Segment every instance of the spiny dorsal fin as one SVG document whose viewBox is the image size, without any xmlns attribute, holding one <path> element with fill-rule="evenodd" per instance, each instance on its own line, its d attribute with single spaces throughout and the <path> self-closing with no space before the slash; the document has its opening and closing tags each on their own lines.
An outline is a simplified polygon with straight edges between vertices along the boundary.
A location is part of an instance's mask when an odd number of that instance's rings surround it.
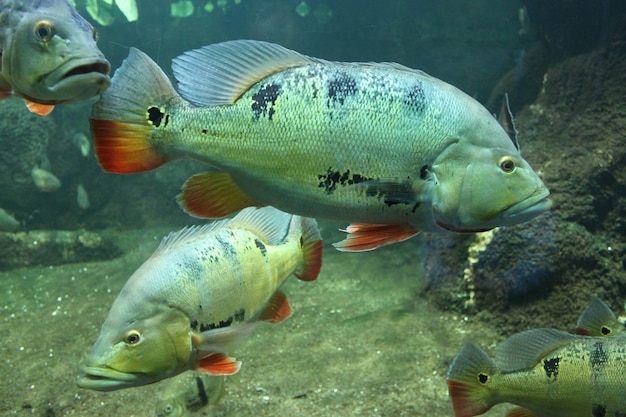
<svg viewBox="0 0 626 417">
<path fill-rule="evenodd" d="M 233 219 L 225 219 L 223 220 L 217 221 L 204 225 L 200 225 L 186 226 L 178 231 L 170 233 L 162 239 L 160 244 L 152 255 L 154 257 L 159 255 L 180 245 L 186 244 L 191 241 L 200 238 L 213 231 L 226 226 Z"/>
<path fill-rule="evenodd" d="M 285 238 L 287 234 L 292 215 L 281 211 L 271 206 L 267 206 L 261 208 L 249 207 L 242 210 L 232 219 L 232 225 L 237 225 L 253 232 L 265 243 L 271 245 L 275 245 L 281 243 Z"/>
<path fill-rule="evenodd" d="M 173 232 L 164 237 L 152 256 L 152 258 L 175 247 L 186 244 L 196 239 L 202 238 L 220 228 L 236 226 L 249 230 L 256 234 L 264 243 L 272 245 L 281 242 L 286 236 L 292 215 L 269 206 L 260 208 L 251 207 L 241 210 L 235 217 L 217 221 L 201 226 L 187 226 L 177 232 Z"/>
<path fill-rule="evenodd" d="M 262 41 L 244 40 L 237 40 L 210 45 L 186 52 L 173 60 L 172 67 L 174 75 L 178 82 L 180 94 L 195 106 L 203 107 L 230 104 L 234 103 L 238 98 L 254 84 L 274 73 L 290 68 L 302 66 L 317 61 L 306 56 L 278 45 Z"/>
<path fill-rule="evenodd" d="M 543 357 L 578 338 L 584 336 L 576 336 L 556 329 L 548 328 L 542 328 L 525 331 L 517 334 L 510 337 L 497 346 L 495 350 L 496 363 L 502 372 L 511 372 L 521 370 L 525 370 L 533 368 Z"/>
<path fill-rule="evenodd" d="M 515 126 L 513 115 L 510 106 L 509 100 L 508 93 L 505 93 L 502 102 L 499 114 L 497 118 L 498 122 L 505 131 L 513 143 L 516 149 L 520 152 L 520 148 L 517 137 L 518 132 Z"/>
</svg>

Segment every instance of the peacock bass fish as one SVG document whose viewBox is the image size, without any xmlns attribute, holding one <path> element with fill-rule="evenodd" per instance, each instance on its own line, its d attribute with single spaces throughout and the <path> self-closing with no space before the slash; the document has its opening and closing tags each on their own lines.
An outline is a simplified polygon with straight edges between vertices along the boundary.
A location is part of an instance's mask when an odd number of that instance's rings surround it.
<svg viewBox="0 0 626 417">
<path fill-rule="evenodd" d="M 29 109 L 33 112 L 42 115 L 50 114 L 55 104 L 84 100 L 100 94 L 110 85 L 109 71 L 110 65 L 96 45 L 97 34 L 95 28 L 79 15 L 67 0 L 0 0 L 0 99 L 7 98 L 14 94 L 24 98 Z"/>
<path fill-rule="evenodd" d="M 172 61 L 181 96 L 174 89 L 165 74 L 148 56 L 134 48 L 113 77 L 112 86 L 93 107 L 91 123 L 97 157 L 104 171 L 129 173 L 153 169 L 172 159 L 193 158 L 220 170 L 191 176 L 178 198 L 183 208 L 192 215 L 205 218 L 220 218 L 248 206 L 270 205 L 297 215 L 350 221 L 347 239 L 335 245 L 338 249 L 352 251 L 367 250 L 409 238 L 421 230 L 471 232 L 528 221 L 551 207 L 548 189 L 520 154 L 518 147 L 488 111 L 475 100 L 454 87 L 424 73 L 393 63 L 338 63 L 308 57 L 278 45 L 258 41 L 240 40 L 211 45 L 185 53 Z"/>
<path fill-rule="evenodd" d="M 467 341 L 453 361 L 447 375 L 447 382 L 451 400 L 456 417 L 470 417 L 482 414 L 498 403 L 508 402 L 521 406 L 508 413 L 506 417 L 593 417 L 626 415 L 626 397 L 624 391 L 626 384 L 626 338 L 622 336 L 604 337 L 574 335 L 554 329 L 535 329 L 514 335 L 497 346 L 495 362 L 475 344 Z"/>
<path fill-rule="evenodd" d="M 266 321 L 277 323 L 288 317 L 291 311 L 287 298 L 278 288 L 292 274 L 305 281 L 315 280 L 321 267 L 322 244 L 315 220 L 285 213 L 271 207 L 247 208 L 233 218 L 200 227 L 186 228 L 165 238 L 150 258 L 134 272 L 114 302 L 91 352 L 86 359 L 78 383 L 79 387 L 102 391 L 110 391 L 152 383 L 193 369 L 213 375 L 229 375 L 238 372 L 241 363 L 226 355 L 233 347 L 242 342 L 259 323 Z"/>
</svg>

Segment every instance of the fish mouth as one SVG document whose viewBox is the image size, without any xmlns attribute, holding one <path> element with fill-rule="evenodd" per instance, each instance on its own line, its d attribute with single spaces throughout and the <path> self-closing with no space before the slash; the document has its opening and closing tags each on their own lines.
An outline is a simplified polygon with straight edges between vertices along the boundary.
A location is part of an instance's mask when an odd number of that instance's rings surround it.
<svg viewBox="0 0 626 417">
<path fill-rule="evenodd" d="M 141 379 L 140 375 L 121 372 L 107 367 L 92 367 L 84 366 L 80 369 L 84 374 L 79 377 L 78 380 L 77 385 L 81 388 L 89 389 L 99 391 L 112 391 L 139 385 L 138 383 Z"/>
<path fill-rule="evenodd" d="M 105 58 L 97 58 L 89 58 L 73 59 L 65 63 L 50 73 L 44 76 L 44 83 L 49 91 L 57 97 L 58 101 L 78 101 L 102 94 L 111 84 L 111 80 L 109 76 L 110 64 Z"/>
<path fill-rule="evenodd" d="M 550 193 L 546 187 L 540 187 L 535 192 L 525 199 L 507 208 L 503 213 L 503 218 L 509 220 L 516 222 L 523 222 L 531 219 L 548 210 L 552 207 L 552 200 L 548 199 Z"/>
</svg>

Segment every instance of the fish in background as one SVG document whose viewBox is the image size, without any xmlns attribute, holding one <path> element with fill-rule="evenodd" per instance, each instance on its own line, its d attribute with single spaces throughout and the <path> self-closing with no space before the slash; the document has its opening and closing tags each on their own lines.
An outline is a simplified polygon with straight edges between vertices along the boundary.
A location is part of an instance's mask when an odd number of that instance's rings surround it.
<svg viewBox="0 0 626 417">
<path fill-rule="evenodd" d="M 574 332 L 579 335 L 598 336 L 622 336 L 626 335 L 626 327 L 624 323 L 618 319 L 614 312 L 610 308 L 609 306 L 597 297 L 593 297 L 585 309 L 579 317 Z"/>
<path fill-rule="evenodd" d="M 54 174 L 47 170 L 39 167 L 35 165 L 31 171 L 31 176 L 35 185 L 40 191 L 45 192 L 53 192 L 58 190 L 62 185 L 60 180 Z"/>
<path fill-rule="evenodd" d="M 278 288 L 292 274 L 305 281 L 315 280 L 321 267 L 322 242 L 314 219 L 291 215 L 271 207 L 245 209 L 233 218 L 198 227 L 186 228 L 165 238 L 153 254 L 129 279 L 114 302 L 103 325 L 98 338 L 82 369 L 83 374 L 78 381 L 79 387 L 103 391 L 109 391 L 152 383 L 193 369 L 213 375 L 229 375 L 237 372 L 242 364 L 226 354 L 249 336 L 253 329 L 263 321 L 280 322 L 292 313 L 285 295 Z"/>
<path fill-rule="evenodd" d="M 7 213 L 4 209 L 0 208 L 0 232 L 15 232 L 21 230 L 21 225 L 19 221 L 14 218 L 11 214 Z"/>
<path fill-rule="evenodd" d="M 79 15 L 67 0 L 0 0 L 0 99 L 7 98 L 14 94 L 24 98 L 29 109 L 33 112 L 42 115 L 50 114 L 56 104 L 84 100 L 101 94 L 110 84 L 109 72 L 110 65 L 96 45 L 97 36 L 95 28 Z"/>
<path fill-rule="evenodd" d="M 157 64 L 139 50 L 131 48 L 129 56 L 114 74 L 112 85 L 93 107 L 91 125 L 98 162 L 107 172 L 130 173 L 153 169 L 173 159 L 193 158 L 220 170 L 198 174 L 188 179 L 178 200 L 187 213 L 203 218 L 221 218 L 246 207 L 270 205 L 298 215 L 348 221 L 347 238 L 334 246 L 343 251 L 364 251 L 407 239 L 421 231 L 476 232 L 527 221 L 550 209 L 549 191 L 519 152 L 518 145 L 480 103 L 458 89 L 423 72 L 392 63 L 351 63 L 331 62 L 309 57 L 275 44 L 258 41 L 241 40 L 215 44 L 184 53 L 173 61 L 173 70 L 179 86 L 180 96 Z"/>
<path fill-rule="evenodd" d="M 454 359 L 446 377 L 452 404 L 456 417 L 470 417 L 483 414 L 496 404 L 507 402 L 522 406 L 509 412 L 506 417 L 590 417 L 626 415 L 626 340 L 623 336 L 607 337 L 579 336 L 553 329 L 534 329 L 514 335 L 497 346 L 495 363 L 482 349 L 470 342 L 466 342 Z"/>
<path fill-rule="evenodd" d="M 182 417 L 190 415 L 199 411 L 205 408 L 217 406 L 222 397 L 225 395 L 225 380 L 226 376 L 214 376 L 207 374 L 192 372 L 187 372 L 169 380 L 160 395 L 156 405 L 156 417 Z"/>
</svg>

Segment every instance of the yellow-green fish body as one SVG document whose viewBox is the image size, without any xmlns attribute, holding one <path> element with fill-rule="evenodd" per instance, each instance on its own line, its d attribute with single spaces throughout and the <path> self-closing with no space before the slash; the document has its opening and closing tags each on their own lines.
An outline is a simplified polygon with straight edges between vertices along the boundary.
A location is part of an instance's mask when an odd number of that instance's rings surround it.
<svg viewBox="0 0 626 417">
<path fill-rule="evenodd" d="M 545 417 L 590 417 L 626 415 L 626 340 L 623 336 L 605 337 L 578 336 L 553 329 L 536 329 L 517 334 L 506 340 L 496 348 L 496 362 L 492 361 L 487 354 L 471 342 L 467 342 L 455 358 L 448 372 L 447 377 L 451 400 L 457 417 L 470 417 L 484 413 L 495 404 L 507 402 L 519 405 L 527 410 L 516 410 L 510 415 Z"/>
<path fill-rule="evenodd" d="M 86 360 L 79 387 L 106 391 L 147 384 L 176 375 L 188 369 L 195 369 L 215 375 L 231 374 L 238 371 L 240 363 L 224 356 L 231 346 L 248 335 L 260 320 L 278 322 L 290 315 L 290 308 L 284 295 L 277 288 L 293 273 L 303 280 L 315 280 L 321 265 L 321 240 L 314 220 L 287 214 L 271 207 L 259 209 L 250 208 L 240 212 L 236 217 L 201 227 L 188 228 L 166 237 L 154 253 L 130 278 L 114 302 L 93 348 Z"/>
<path fill-rule="evenodd" d="M 409 237 L 419 230 L 475 231 L 526 221 L 549 208 L 548 191 L 494 117 L 481 104 L 454 87 L 424 73 L 393 63 L 338 63 L 311 58 L 273 44 L 253 41 L 232 41 L 188 52 L 174 60 L 173 67 L 182 97 L 178 95 L 160 69 L 146 55 L 134 49 L 115 75 L 112 87 L 93 108 L 92 125 L 98 158 L 105 171 L 132 172 L 149 169 L 175 158 L 195 158 L 223 171 L 191 177 L 179 198 L 186 211 L 201 217 L 220 217 L 250 205 L 270 205 L 301 215 L 351 221 L 357 225 L 352 229 L 366 239 L 342 246 L 346 249 L 370 248 Z M 390 230 L 395 237 L 387 236 L 377 243 L 376 239 Z"/>
<path fill-rule="evenodd" d="M 40 114 L 48 114 L 55 104 L 83 100 L 101 94 L 110 84 L 109 71 L 110 65 L 96 45 L 96 31 L 85 19 L 80 16 L 67 0 L 42 0 L 38 1 L 16 0 L 0 0 L 0 51 L 1 55 L 0 78 L 0 99 L 12 92 L 26 99 L 30 109 Z"/>
</svg>

